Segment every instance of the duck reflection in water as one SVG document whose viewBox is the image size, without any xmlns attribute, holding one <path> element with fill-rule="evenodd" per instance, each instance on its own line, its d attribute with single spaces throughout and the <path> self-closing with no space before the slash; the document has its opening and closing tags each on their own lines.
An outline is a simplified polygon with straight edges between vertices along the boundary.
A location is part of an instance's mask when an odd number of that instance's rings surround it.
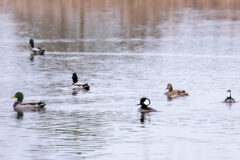
<svg viewBox="0 0 240 160">
<path fill-rule="evenodd" d="M 24 114 L 22 111 L 17 111 L 17 117 L 15 118 L 19 119 L 22 119 Z"/>
<path fill-rule="evenodd" d="M 29 60 L 33 61 L 34 59 L 34 54 L 30 53 L 30 57 Z"/>
<path fill-rule="evenodd" d="M 147 119 L 149 123 L 150 121 L 150 114 L 148 113 L 141 113 L 140 117 L 140 121 L 143 125 Z"/>
<path fill-rule="evenodd" d="M 171 101 L 178 98 L 178 96 L 173 96 L 175 97 L 169 96 L 167 96 L 167 101 Z"/>
</svg>

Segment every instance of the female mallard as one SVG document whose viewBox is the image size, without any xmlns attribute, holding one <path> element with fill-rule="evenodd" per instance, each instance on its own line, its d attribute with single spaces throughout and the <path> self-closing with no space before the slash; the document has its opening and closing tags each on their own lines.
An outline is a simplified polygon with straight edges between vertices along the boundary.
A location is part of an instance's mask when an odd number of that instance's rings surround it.
<svg viewBox="0 0 240 160">
<path fill-rule="evenodd" d="M 188 96 L 188 93 L 185 92 L 185 90 L 173 90 L 172 84 L 168 84 L 166 89 L 170 90 L 164 94 L 168 95 L 166 96 Z"/>
<path fill-rule="evenodd" d="M 32 54 L 33 55 L 44 55 L 45 50 L 41 48 L 37 47 L 34 47 L 34 40 L 32 39 L 30 39 L 29 43 L 31 48 Z"/>
<path fill-rule="evenodd" d="M 143 96 L 140 100 L 140 104 L 137 104 L 142 106 L 139 108 L 139 112 L 143 113 L 154 112 L 158 111 L 152 108 L 148 107 L 150 104 L 150 100 L 148 98 L 144 97 Z"/>
<path fill-rule="evenodd" d="M 227 93 L 227 97 L 224 101 L 224 103 L 236 103 L 236 102 L 231 96 L 231 90 L 228 90 Z"/>
<path fill-rule="evenodd" d="M 78 77 L 76 73 L 73 73 L 72 78 L 72 82 L 73 80 L 72 86 L 73 94 L 77 94 L 79 90 L 84 89 L 82 90 L 89 91 L 90 90 L 90 86 L 86 83 L 80 82 L 78 82 Z"/>
<path fill-rule="evenodd" d="M 19 92 L 17 92 L 14 97 L 13 95 L 12 98 L 17 98 L 17 100 L 13 105 L 14 110 L 18 112 L 33 111 L 37 111 L 44 110 L 45 102 L 39 101 L 23 102 L 24 97 L 23 93 Z"/>
</svg>

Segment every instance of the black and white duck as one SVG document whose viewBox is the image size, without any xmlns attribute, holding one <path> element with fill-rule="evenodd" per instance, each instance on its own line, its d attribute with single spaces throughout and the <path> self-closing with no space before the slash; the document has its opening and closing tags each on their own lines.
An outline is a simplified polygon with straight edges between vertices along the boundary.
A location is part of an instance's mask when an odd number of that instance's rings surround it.
<svg viewBox="0 0 240 160">
<path fill-rule="evenodd" d="M 148 107 L 149 106 L 151 102 L 149 101 L 151 100 L 145 97 L 143 97 L 140 99 L 140 103 L 137 105 L 141 105 L 140 109 L 139 107 L 139 112 L 144 113 L 153 112 L 155 112 L 158 111 L 152 108 Z"/>
<path fill-rule="evenodd" d="M 233 99 L 235 98 L 232 98 L 231 90 L 228 90 L 227 93 L 227 97 L 224 101 L 224 103 L 235 103 L 237 102 Z"/>
</svg>

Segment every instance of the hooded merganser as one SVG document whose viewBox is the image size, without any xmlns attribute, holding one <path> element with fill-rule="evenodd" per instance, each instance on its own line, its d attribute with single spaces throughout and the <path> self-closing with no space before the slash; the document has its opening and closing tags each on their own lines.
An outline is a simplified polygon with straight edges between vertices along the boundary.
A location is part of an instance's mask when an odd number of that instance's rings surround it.
<svg viewBox="0 0 240 160">
<path fill-rule="evenodd" d="M 231 96 L 231 90 L 228 90 L 227 93 L 227 97 L 224 101 L 224 103 L 235 103 L 236 102 Z"/>
<path fill-rule="evenodd" d="M 148 107 L 150 104 L 151 103 L 149 99 L 145 97 L 143 97 L 140 99 L 140 103 L 137 105 L 141 105 L 140 109 L 139 107 L 139 112 L 143 113 L 154 112 L 158 111 L 152 108 Z"/>
</svg>

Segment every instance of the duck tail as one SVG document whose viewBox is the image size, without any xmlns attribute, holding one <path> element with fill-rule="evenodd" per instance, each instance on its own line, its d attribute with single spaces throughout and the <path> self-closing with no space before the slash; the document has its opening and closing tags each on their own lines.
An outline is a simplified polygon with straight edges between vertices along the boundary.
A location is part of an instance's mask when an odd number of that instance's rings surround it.
<svg viewBox="0 0 240 160">
<path fill-rule="evenodd" d="M 45 50 L 40 48 L 39 47 L 40 51 L 39 50 L 40 55 L 44 55 Z"/>
<path fill-rule="evenodd" d="M 45 102 L 41 101 L 38 103 L 38 104 L 40 108 L 44 108 L 45 104 L 46 106 Z"/>
<path fill-rule="evenodd" d="M 85 89 L 87 91 L 91 90 L 90 89 L 90 87 L 87 83 L 83 85 L 83 89 Z"/>
</svg>

